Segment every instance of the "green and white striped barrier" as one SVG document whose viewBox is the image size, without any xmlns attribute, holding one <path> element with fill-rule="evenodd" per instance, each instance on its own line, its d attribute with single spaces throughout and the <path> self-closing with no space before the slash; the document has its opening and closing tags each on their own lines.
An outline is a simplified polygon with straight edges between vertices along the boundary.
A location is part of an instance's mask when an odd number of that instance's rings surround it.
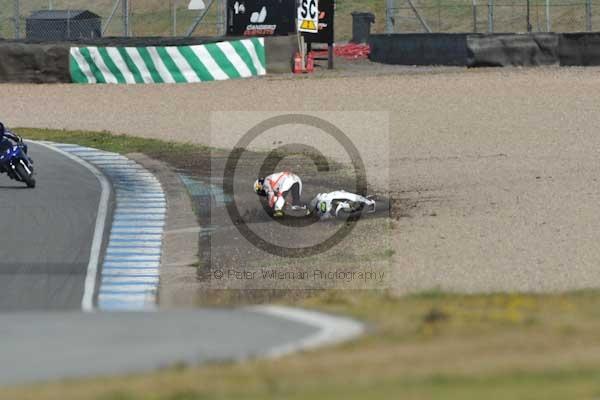
<svg viewBox="0 0 600 400">
<path fill-rule="evenodd" d="M 264 46 L 264 38 L 251 38 L 241 40 L 189 46 L 145 47 L 71 47 L 70 52 L 70 71 L 73 83 L 105 83 L 120 84 L 153 83 L 185 83 L 242 78 L 266 74 L 266 60 Z"/>
</svg>

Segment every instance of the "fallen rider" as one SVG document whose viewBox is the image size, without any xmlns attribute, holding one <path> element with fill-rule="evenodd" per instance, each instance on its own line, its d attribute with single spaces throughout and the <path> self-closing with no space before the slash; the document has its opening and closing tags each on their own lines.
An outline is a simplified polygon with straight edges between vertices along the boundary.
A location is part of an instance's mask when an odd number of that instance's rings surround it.
<svg viewBox="0 0 600 400">
<path fill-rule="evenodd" d="M 257 195 L 267 197 L 269 207 L 272 211 L 274 217 L 283 217 L 284 213 L 284 208 L 289 202 L 288 197 L 291 197 L 292 210 L 303 209 L 300 204 L 300 200 L 302 189 L 302 181 L 297 175 L 290 172 L 278 172 L 270 175 L 264 178 L 257 179 L 254 184 L 254 191 Z"/>
</svg>

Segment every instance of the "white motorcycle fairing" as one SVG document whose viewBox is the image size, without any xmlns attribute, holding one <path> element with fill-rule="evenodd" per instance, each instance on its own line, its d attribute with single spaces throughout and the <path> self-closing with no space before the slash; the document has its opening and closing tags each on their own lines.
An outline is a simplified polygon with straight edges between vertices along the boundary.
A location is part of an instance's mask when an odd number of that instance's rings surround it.
<svg viewBox="0 0 600 400">
<path fill-rule="evenodd" d="M 318 214 L 321 219 L 336 218 L 343 212 L 348 214 L 365 210 L 368 213 L 374 213 L 376 210 L 376 202 L 371 198 L 341 190 L 327 193 L 320 193 L 310 202 L 310 209 L 314 212 Z"/>
</svg>

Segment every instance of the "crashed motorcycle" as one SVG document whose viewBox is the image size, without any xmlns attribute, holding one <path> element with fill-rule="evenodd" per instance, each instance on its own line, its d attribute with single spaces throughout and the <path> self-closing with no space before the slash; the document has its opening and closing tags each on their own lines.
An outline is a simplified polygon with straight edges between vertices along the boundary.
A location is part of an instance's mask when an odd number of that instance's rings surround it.
<svg viewBox="0 0 600 400">
<path fill-rule="evenodd" d="M 311 202 L 309 206 L 311 213 L 318 215 L 320 219 L 324 219 L 337 218 L 343 215 L 349 216 L 358 213 L 366 213 L 368 214 L 376 212 L 376 201 L 374 196 L 363 196 L 342 190 L 326 193 L 319 193 Z"/>
<path fill-rule="evenodd" d="M 6 147 L 0 151 L 0 173 L 5 173 L 13 180 L 25 183 L 30 188 L 34 188 L 36 184 L 34 177 L 33 160 L 28 155 L 28 146 L 23 141 L 21 136 L 16 144 Z"/>
</svg>

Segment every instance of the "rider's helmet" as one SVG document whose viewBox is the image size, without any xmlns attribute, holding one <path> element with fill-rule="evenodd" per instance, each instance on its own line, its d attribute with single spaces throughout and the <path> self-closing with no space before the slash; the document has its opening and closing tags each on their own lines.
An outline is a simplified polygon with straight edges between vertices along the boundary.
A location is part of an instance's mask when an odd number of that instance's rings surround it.
<svg viewBox="0 0 600 400">
<path fill-rule="evenodd" d="M 264 178 L 258 178 L 254 183 L 254 191 L 257 195 L 262 196 L 266 196 L 266 193 L 264 189 Z"/>
</svg>

